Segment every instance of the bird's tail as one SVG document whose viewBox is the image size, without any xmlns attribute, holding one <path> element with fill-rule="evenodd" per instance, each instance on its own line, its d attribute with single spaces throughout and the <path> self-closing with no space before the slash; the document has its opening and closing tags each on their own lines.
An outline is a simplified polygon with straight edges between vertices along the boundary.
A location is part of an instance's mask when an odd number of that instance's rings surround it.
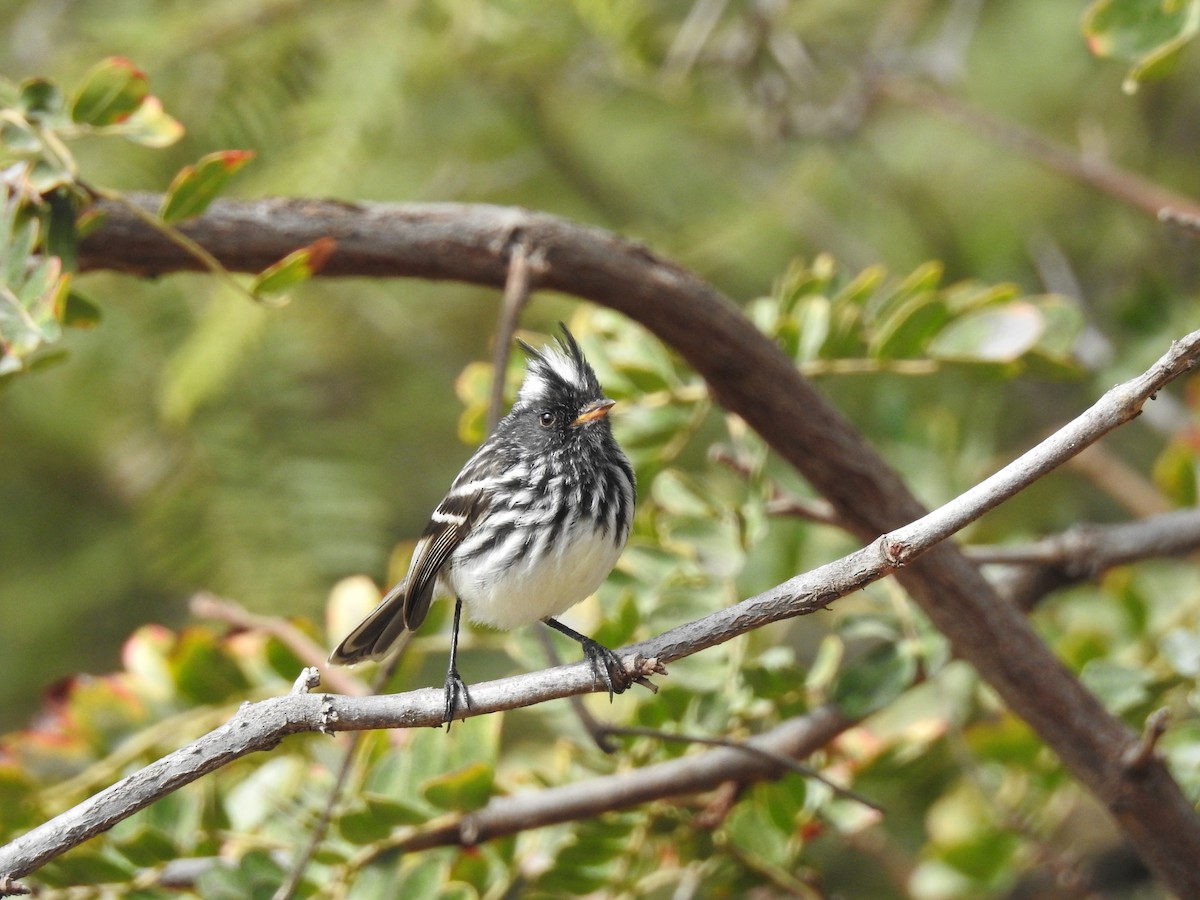
<svg viewBox="0 0 1200 900">
<path fill-rule="evenodd" d="M 349 665 L 368 660 L 382 660 L 396 648 L 398 638 L 406 631 L 405 608 L 407 578 L 390 590 L 371 613 L 333 650 L 329 657 L 329 662 L 338 665 Z"/>
</svg>

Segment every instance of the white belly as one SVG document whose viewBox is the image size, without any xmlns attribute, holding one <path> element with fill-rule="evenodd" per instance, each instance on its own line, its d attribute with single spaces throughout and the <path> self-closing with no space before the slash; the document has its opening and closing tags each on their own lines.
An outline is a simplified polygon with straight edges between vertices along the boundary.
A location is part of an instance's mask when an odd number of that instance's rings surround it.
<svg viewBox="0 0 1200 900">
<path fill-rule="evenodd" d="M 463 562 L 452 557 L 447 567 L 449 586 L 462 601 L 469 617 L 475 622 L 506 630 L 558 615 L 592 594 L 601 584 L 615 565 L 622 548 L 613 541 L 611 533 L 583 536 L 568 541 L 566 534 L 544 553 L 531 551 L 517 558 L 510 566 L 499 572 L 486 564 L 491 554 Z M 508 538 L 518 546 L 524 539 L 524 529 L 518 529 Z"/>
</svg>

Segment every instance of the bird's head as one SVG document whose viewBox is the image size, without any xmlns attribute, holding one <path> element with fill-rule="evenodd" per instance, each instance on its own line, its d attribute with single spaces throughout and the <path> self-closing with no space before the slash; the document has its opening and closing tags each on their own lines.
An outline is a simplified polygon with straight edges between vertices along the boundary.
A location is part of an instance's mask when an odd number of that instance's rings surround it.
<svg viewBox="0 0 1200 900">
<path fill-rule="evenodd" d="M 607 415 L 615 402 L 604 396 L 595 373 L 568 329 L 560 323 L 562 335 L 556 338 L 557 345 L 535 349 L 523 341 L 518 341 L 530 360 L 511 416 L 524 443 L 551 449 L 577 443 L 592 443 L 612 438 Z"/>
</svg>

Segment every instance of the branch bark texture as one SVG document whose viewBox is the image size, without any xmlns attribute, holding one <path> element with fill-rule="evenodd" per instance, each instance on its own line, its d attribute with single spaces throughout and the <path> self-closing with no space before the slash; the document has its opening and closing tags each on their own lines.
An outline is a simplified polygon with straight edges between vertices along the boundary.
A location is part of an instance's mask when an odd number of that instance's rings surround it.
<svg viewBox="0 0 1200 900">
<path fill-rule="evenodd" d="M 720 404 L 741 416 L 830 501 L 839 519 L 866 543 L 926 514 L 898 475 L 724 296 L 693 274 L 614 234 L 522 209 L 453 204 L 349 204 L 330 201 L 268 200 L 249 202 L 220 201 L 183 229 L 231 270 L 258 271 L 295 249 L 329 236 L 338 243 L 323 274 L 441 279 L 504 287 L 510 249 L 519 239 L 538 257 L 539 267 L 530 273 L 532 287 L 565 292 L 613 308 L 642 324 L 682 355 L 705 378 Z M 1120 761 L 1137 737 L 1111 715 L 1052 654 L 1015 608 L 1003 603 L 981 574 L 955 547 L 945 543 L 896 574 L 960 657 L 970 662 L 1115 817 L 1144 861 L 1166 885 L 1181 895 L 1200 897 L 1200 819 L 1157 759 L 1133 776 Z M 79 249 L 83 269 L 107 268 L 146 275 L 201 268 L 199 263 L 117 205 L 104 203 L 105 222 Z M 913 556 L 905 533 L 886 553 L 895 564 L 904 564 Z M 1183 357 L 1143 378 L 1175 377 L 1192 363 Z M 1140 401 L 1116 418 L 1096 421 L 1103 433 L 1138 412 Z M 157 195 L 134 198 L 148 208 L 157 208 Z"/>
</svg>

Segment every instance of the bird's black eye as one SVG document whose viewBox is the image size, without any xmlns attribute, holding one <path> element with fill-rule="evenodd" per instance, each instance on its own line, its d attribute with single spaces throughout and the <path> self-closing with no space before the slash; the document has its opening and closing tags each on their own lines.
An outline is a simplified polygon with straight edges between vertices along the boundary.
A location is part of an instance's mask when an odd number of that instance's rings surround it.
<svg viewBox="0 0 1200 900">
<path fill-rule="evenodd" d="M 545 411 L 540 414 L 539 419 L 541 426 L 548 428 L 554 425 L 556 421 L 556 416 L 553 412 Z"/>
</svg>

